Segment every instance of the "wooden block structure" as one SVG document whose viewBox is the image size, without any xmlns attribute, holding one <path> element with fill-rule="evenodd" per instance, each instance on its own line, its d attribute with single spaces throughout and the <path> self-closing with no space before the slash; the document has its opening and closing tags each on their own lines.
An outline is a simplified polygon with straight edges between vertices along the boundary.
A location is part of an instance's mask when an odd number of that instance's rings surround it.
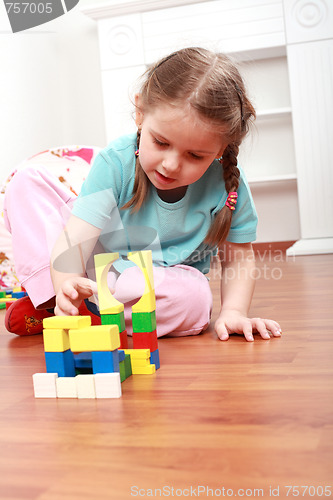
<svg viewBox="0 0 333 500">
<path fill-rule="evenodd" d="M 43 320 L 43 333 L 46 368 L 46 373 L 34 374 L 33 379 L 35 398 L 119 398 L 122 394 L 121 383 L 133 374 L 153 374 L 160 366 L 156 329 L 155 298 L 151 252 L 142 252 L 129 253 L 129 258 L 142 270 L 145 280 L 145 289 L 141 298 L 132 308 L 133 336 L 133 349 L 128 349 L 127 333 L 125 328 L 124 305 L 113 297 L 107 285 L 107 274 L 113 262 L 120 256 L 116 253 L 95 255 L 95 263 L 101 321 L 101 325 L 91 326 L 91 316 L 53 316 Z"/>
</svg>

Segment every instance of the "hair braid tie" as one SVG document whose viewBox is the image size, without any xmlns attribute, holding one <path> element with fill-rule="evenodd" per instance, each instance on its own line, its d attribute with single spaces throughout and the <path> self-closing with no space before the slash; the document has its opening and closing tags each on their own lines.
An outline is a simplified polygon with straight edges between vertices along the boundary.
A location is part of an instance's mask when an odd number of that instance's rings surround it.
<svg viewBox="0 0 333 500">
<path fill-rule="evenodd" d="M 235 206 L 237 202 L 238 195 L 237 192 L 234 191 L 229 193 L 225 204 L 231 211 L 235 210 Z"/>
</svg>

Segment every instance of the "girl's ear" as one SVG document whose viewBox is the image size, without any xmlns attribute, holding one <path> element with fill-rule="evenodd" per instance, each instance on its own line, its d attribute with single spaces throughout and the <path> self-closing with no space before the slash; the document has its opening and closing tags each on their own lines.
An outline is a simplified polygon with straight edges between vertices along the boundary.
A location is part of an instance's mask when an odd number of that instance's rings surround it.
<svg viewBox="0 0 333 500">
<path fill-rule="evenodd" d="M 136 94 L 135 97 L 135 122 L 138 129 L 141 129 L 143 121 L 142 98 L 141 100 L 141 94 Z"/>
</svg>

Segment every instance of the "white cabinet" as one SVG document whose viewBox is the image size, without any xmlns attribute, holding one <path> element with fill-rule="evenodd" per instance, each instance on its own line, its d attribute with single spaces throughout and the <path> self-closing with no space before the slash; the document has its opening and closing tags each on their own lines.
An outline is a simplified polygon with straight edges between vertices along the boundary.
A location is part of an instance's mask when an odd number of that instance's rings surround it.
<svg viewBox="0 0 333 500">
<path fill-rule="evenodd" d="M 105 109 L 106 131 L 108 140 L 135 129 L 131 100 L 135 92 L 135 83 L 148 65 L 157 59 L 181 47 L 197 45 L 228 53 L 238 61 L 256 107 L 258 116 L 254 131 L 241 148 L 240 160 L 250 182 L 259 214 L 258 241 L 272 241 L 301 239 L 291 251 L 295 253 L 333 251 L 333 178 L 332 174 L 333 152 L 332 91 L 333 73 L 333 2 L 329 0 L 212 0 L 208 1 L 188 0 L 110 0 L 96 6 L 87 7 L 81 10 L 98 22 L 101 69 Z"/>
</svg>

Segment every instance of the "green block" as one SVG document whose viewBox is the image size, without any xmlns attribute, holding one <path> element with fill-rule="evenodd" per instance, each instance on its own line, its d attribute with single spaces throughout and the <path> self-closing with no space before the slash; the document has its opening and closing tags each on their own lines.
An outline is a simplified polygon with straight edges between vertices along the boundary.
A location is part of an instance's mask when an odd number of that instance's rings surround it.
<svg viewBox="0 0 333 500">
<path fill-rule="evenodd" d="M 130 355 L 125 355 L 125 359 L 119 363 L 120 374 L 121 382 L 122 382 L 132 375 L 132 371 L 131 364 Z"/>
<path fill-rule="evenodd" d="M 0 298 L 6 298 L 6 292 L 4 291 L 0 291 Z"/>
<path fill-rule="evenodd" d="M 133 312 L 132 315 L 132 321 L 133 331 L 138 333 L 147 332 L 152 332 L 157 329 L 156 328 L 156 315 L 155 311 L 151 311 L 153 312 Z"/>
<path fill-rule="evenodd" d="M 2 309 L 6 309 L 6 303 L 4 302 L 2 303 L 0 303 L 0 311 Z"/>
<path fill-rule="evenodd" d="M 121 361 L 120 363 L 119 361 L 119 368 L 121 383 L 126 379 L 125 366 L 125 361 Z"/>
<path fill-rule="evenodd" d="M 131 359 L 129 354 L 126 354 L 125 357 L 124 363 L 125 367 L 125 371 L 126 377 L 127 378 L 132 375 L 132 372 Z"/>
<path fill-rule="evenodd" d="M 125 330 L 125 322 L 124 313 L 122 310 L 122 312 L 114 314 L 101 314 L 101 321 L 102 325 L 117 325 L 119 329 L 119 333 Z"/>
</svg>

